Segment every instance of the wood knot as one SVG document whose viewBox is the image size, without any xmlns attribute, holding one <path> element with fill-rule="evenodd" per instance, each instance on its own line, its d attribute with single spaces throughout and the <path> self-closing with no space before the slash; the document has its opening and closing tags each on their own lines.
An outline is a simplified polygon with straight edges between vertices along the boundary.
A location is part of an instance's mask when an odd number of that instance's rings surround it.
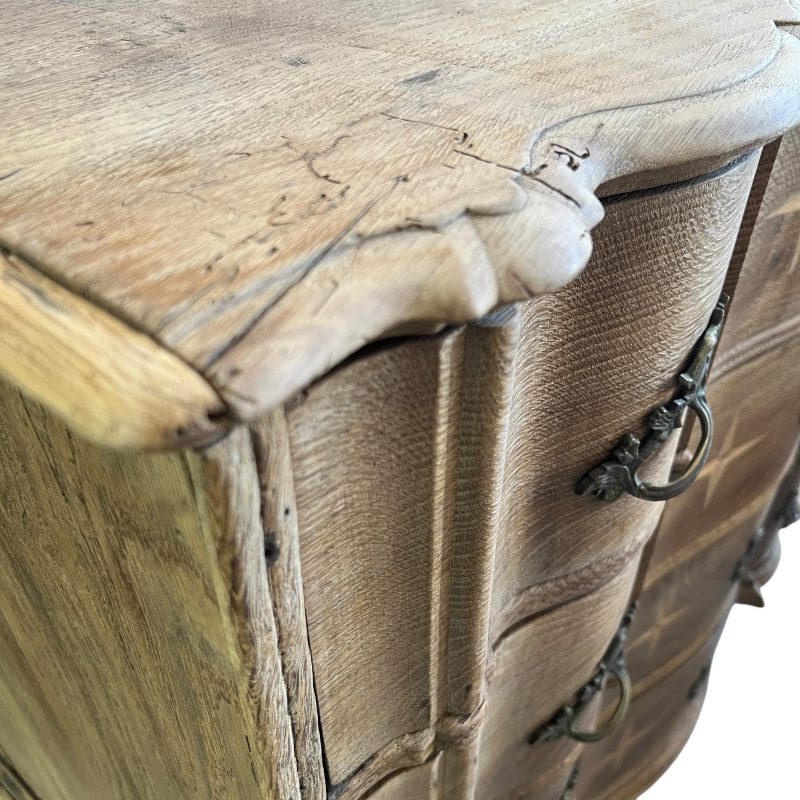
<svg viewBox="0 0 800 800">
<path fill-rule="evenodd" d="M 280 553 L 280 547 L 275 533 L 270 531 L 265 534 L 264 545 L 264 553 L 267 564 L 275 563 L 279 557 Z"/>
</svg>

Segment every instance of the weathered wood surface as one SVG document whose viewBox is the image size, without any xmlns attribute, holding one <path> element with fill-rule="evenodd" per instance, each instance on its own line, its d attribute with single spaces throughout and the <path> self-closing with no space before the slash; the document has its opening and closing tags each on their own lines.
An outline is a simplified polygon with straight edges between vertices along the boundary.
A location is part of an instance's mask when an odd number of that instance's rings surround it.
<svg viewBox="0 0 800 800">
<path fill-rule="evenodd" d="M 758 156 L 754 154 L 702 180 L 614 199 L 598 232 L 598 248 L 588 269 L 572 286 L 474 326 L 368 349 L 309 388 L 287 411 L 310 642 L 329 777 L 336 798 L 359 798 L 395 773 L 419 766 L 444 750 L 435 778 L 448 798 L 483 797 L 495 783 L 510 791 L 530 779 L 525 769 L 543 754 L 523 748 L 520 727 L 571 698 L 584 676 L 563 668 L 546 680 L 544 658 L 532 658 L 527 678 L 552 690 L 549 710 L 516 698 L 519 682 L 513 676 L 488 687 L 487 676 L 511 630 L 534 638 L 550 624 L 552 608 L 564 608 L 556 628 L 577 631 L 590 615 L 579 599 L 590 596 L 610 613 L 596 632 L 573 637 L 594 643 L 581 670 L 594 668 L 622 614 L 620 603 L 599 603 L 609 584 L 629 572 L 659 520 L 662 507 L 628 498 L 611 505 L 574 494 L 574 482 L 587 467 L 605 456 L 626 429 L 638 429 L 649 410 L 675 392 L 675 378 L 704 326 L 724 279 Z M 653 479 L 667 478 L 676 437 L 650 468 Z M 493 734 L 474 738 L 473 728 L 491 718 Z M 520 715 L 513 727 L 506 718 L 512 709 Z M 493 708 L 506 708 L 498 723 Z"/>
<path fill-rule="evenodd" d="M 710 632 L 719 630 L 735 600 L 758 603 L 757 587 L 740 584 L 738 567 L 761 525 L 768 524 L 767 537 L 750 555 L 757 580 L 763 583 L 775 568 L 777 527 L 776 510 L 783 508 L 797 480 L 797 444 L 800 439 L 800 345 L 797 297 L 800 280 L 798 266 L 800 173 L 798 169 L 799 131 L 792 131 L 782 141 L 742 267 L 708 395 L 715 412 L 716 436 L 709 461 L 694 486 L 665 506 L 628 650 L 628 662 L 637 695 L 629 719 L 617 735 L 583 753 L 580 789 L 602 798 L 633 797 L 654 781 L 678 753 L 692 729 L 699 707 L 703 669 L 709 665 L 715 639 L 708 643 Z M 693 676 L 699 690 L 696 700 L 683 703 L 685 688 Z M 680 674 L 686 675 L 682 690 Z"/>
<path fill-rule="evenodd" d="M 59 421 L 4 383 L 0 387 L 0 614 L 0 750 L 40 800 L 76 800 L 80 798 L 222 798 L 252 800 L 297 798 L 297 793 L 280 793 L 277 772 L 293 762 L 291 750 L 280 752 L 289 720 L 280 718 L 279 697 L 266 682 L 270 666 L 277 664 L 277 643 L 269 635 L 270 617 L 254 595 L 258 555 L 264 561 L 257 477 L 241 471 L 229 482 L 211 467 L 231 451 L 232 439 L 209 456 L 206 467 L 192 456 L 126 454 L 95 447 L 76 437 Z M 269 687 L 272 717 L 254 703 Z M 208 497 L 189 475 L 207 475 Z"/>
<path fill-rule="evenodd" d="M 58 800 L 92 797 L 225 797 L 293 800 L 558 798 L 581 749 L 568 742 L 529 748 L 524 739 L 591 675 L 630 598 L 641 554 L 663 509 L 627 498 L 609 506 L 573 493 L 574 480 L 667 396 L 723 285 L 758 155 L 741 156 L 800 119 L 800 45 L 790 34 L 800 13 L 790 2 L 727 0 L 725 8 L 602 0 L 570 16 L 562 3 L 379 2 L 175 2 L 75 5 L 9 0 L 0 101 L 8 104 L 0 166 L 0 358 L 2 412 L 0 600 L 9 611 L 0 626 L 0 793 Z M 713 458 L 685 503 L 672 505 L 644 583 L 646 603 L 629 653 L 639 698 L 634 720 L 662 713 L 619 739 L 660 770 L 675 751 L 656 753 L 663 725 L 688 733 L 696 709 L 668 712 L 664 699 L 689 677 L 739 589 L 728 576 L 759 520 L 798 434 L 797 136 L 782 144 L 749 252 L 736 254 L 743 271 L 711 394 L 720 404 Z M 89 446 L 15 388 L 51 408 L 86 438 L 114 447 L 161 449 L 218 442 L 200 452 L 147 458 Z M 531 296 L 531 302 L 436 336 L 390 341 L 345 357 L 389 333 L 431 333 Z M 611 793 L 642 780 L 610 750 L 603 777 Z M 667 477 L 677 437 L 650 464 L 650 478 Z M 590 232 L 604 215 L 589 268 Z"/>
<path fill-rule="evenodd" d="M 67 290 L 18 259 L 0 250 L 0 376 L 18 386 L 30 397 L 48 405 L 82 435 L 109 446 L 148 449 L 187 446 L 221 436 L 225 432 L 223 404 L 209 384 L 183 362 L 147 337 Z"/>
<path fill-rule="evenodd" d="M 216 544 L 219 570 L 215 576 L 222 588 L 236 639 L 236 651 L 243 665 L 242 685 L 249 703 L 246 711 L 252 712 L 256 729 L 256 736 L 248 742 L 248 751 L 266 772 L 267 782 L 265 790 L 270 800 L 294 800 L 299 793 L 299 781 L 285 676 L 280 655 L 279 632 L 267 574 L 267 555 L 262 514 L 262 497 L 255 453 L 250 433 L 246 428 L 238 428 L 222 442 L 189 460 L 190 475 L 197 494 L 200 513 L 209 540 Z"/>
<path fill-rule="evenodd" d="M 446 650 L 452 546 L 453 493 L 458 451 L 458 421 L 463 331 L 408 344 L 374 354 L 332 374 L 289 414 L 308 625 L 330 781 L 336 786 L 390 742 L 410 733 L 433 728 L 446 711 Z"/>
<path fill-rule="evenodd" d="M 18 409 L 35 408 L 34 422 L 16 411 L 9 431 L 64 439 L 70 446 L 42 447 L 37 468 L 57 502 L 58 475 L 106 514 L 136 502 L 143 519 L 169 526 L 176 493 L 191 504 L 192 526 L 182 520 L 178 533 L 205 554 L 201 572 L 215 598 L 191 629 L 206 639 L 210 625 L 227 648 L 226 679 L 237 704 L 228 723 L 245 729 L 245 746 L 230 733 L 214 767 L 216 797 L 241 792 L 242 769 L 256 777 L 257 790 L 277 800 L 411 796 L 439 792 L 450 799 L 557 796 L 579 753 L 572 744 L 530 749 L 524 735 L 569 699 L 594 668 L 627 605 L 641 549 L 657 524 L 662 508 L 628 499 L 609 506 L 573 495 L 574 478 L 674 389 L 674 377 L 703 327 L 722 283 L 757 160 L 755 153 L 701 179 L 610 199 L 591 267 L 568 288 L 474 326 L 368 349 L 258 424 L 237 430 L 198 455 L 145 457 L 116 454 L 75 441 L 61 425 L 6 387 Z M 746 380 L 738 376 L 739 361 L 726 361 L 712 391 L 720 398 L 719 440 L 706 476 L 739 445 L 733 411 L 738 408 L 760 430 L 776 422 L 776 437 L 750 453 L 762 483 L 732 486 L 746 510 L 729 515 L 737 531 L 723 542 L 700 538 L 674 560 L 661 552 L 646 585 L 659 604 L 680 600 L 683 588 L 714 569 L 702 607 L 676 603 L 660 623 L 652 610 L 641 617 L 648 632 L 631 650 L 631 664 L 644 665 L 655 651 L 659 659 L 640 691 L 665 679 L 706 636 L 736 594 L 726 562 L 740 552 L 780 466 L 775 456 L 799 417 L 794 406 L 797 353 L 780 337 L 766 353 L 761 335 L 794 314 L 766 282 L 756 287 L 746 258 L 737 302 L 771 308 L 760 328 L 730 342 L 729 352 L 748 352 Z M 144 636 L 153 622 L 129 618 L 148 589 L 146 575 L 135 574 L 126 607 L 100 619 Z M 71 506 L 58 532 L 59 544 L 80 529 L 102 534 L 112 558 L 121 523 L 86 528 Z M 123 754 L 113 734 L 96 745 L 113 768 L 136 756 L 147 734 L 136 730 Z M 184 772 L 165 778 L 157 769 L 142 779 L 138 770 L 121 789 L 183 790 Z M 109 791 L 106 776 L 69 773 L 65 798 L 87 790 Z M 8 542 L 15 566 L 0 582 L 12 595 L 20 583 L 21 557 L 36 565 L 41 557 Z M 192 758 L 200 759 L 221 722 L 203 718 Z M 27 774 L 42 732 L 14 751 L 14 764 Z M 138 715 L 164 713 L 173 706 L 161 695 L 136 704 Z M 779 236 L 775 281 L 789 287 L 787 250 Z M 222 679 L 197 673 L 183 690 L 203 694 Z M 56 785 L 63 769 L 79 770 L 84 762 L 74 759 L 35 779 Z M 3 512 L 30 540 L 28 519 L 4 504 Z M 672 450 L 664 448 L 652 476 L 666 478 Z M 763 219 L 786 204 L 767 191 Z M 178 709 L 178 742 L 194 712 Z M 15 492 L 22 477 L 13 467 L 4 478 Z M 204 776 L 190 759 L 183 765 L 195 781 Z M 74 667 L 81 681 L 87 680 L 83 661 Z M 330 786 L 324 784 L 322 741 Z M 778 183 L 781 198 L 794 190 Z M 688 566 L 677 578 L 670 569 Z"/>
<path fill-rule="evenodd" d="M 152 337 L 217 387 L 229 418 L 258 418 L 362 345 L 393 330 L 426 330 L 479 317 L 495 306 L 563 286 L 584 266 L 591 248 L 588 232 L 603 215 L 594 193 L 602 183 L 637 174 L 627 188 L 737 153 L 772 138 L 800 119 L 800 45 L 783 23 L 800 22 L 800 11 L 787 0 L 731 0 L 719 5 L 608 0 L 573 9 L 563 2 L 531 3 L 515 0 L 496 3 L 349 0 L 343 3 L 188 0 L 78 6 L 43 0 L 8 0 L 0 33 L 4 119 L 0 190 L 0 245 Z M 126 366 L 123 358 L 97 368 L 121 370 L 136 392 L 158 394 L 158 376 Z M 52 309 L 38 303 L 37 350 L 47 353 L 54 337 Z M 70 384 L 68 404 L 49 393 L 42 398 L 70 420 L 89 387 Z M 142 443 L 177 444 L 145 418 Z M 196 419 L 208 411 L 207 399 L 186 394 Z M 122 403 L 115 427 L 129 426 L 136 409 Z M 80 341 L 51 360 L 81 360 Z M 107 439 L 108 425 L 89 432 L 95 439 Z"/>
<path fill-rule="evenodd" d="M 675 380 L 705 326 L 722 286 L 757 160 L 752 156 L 708 180 L 675 186 L 666 191 L 636 193 L 609 200 L 589 268 L 567 288 L 523 306 L 505 469 L 504 494 L 500 526 L 504 534 L 496 549 L 492 602 L 492 636 L 537 611 L 561 591 L 588 591 L 593 562 L 625 557 L 655 530 L 662 507 L 626 496 L 613 503 L 598 503 L 595 497 L 575 496 L 574 484 L 587 468 L 607 458 L 625 432 L 640 430 L 646 414 L 675 394 Z M 649 478 L 659 483 L 667 477 L 677 436 L 648 465 Z"/>
<path fill-rule="evenodd" d="M 303 800 L 324 800 L 326 792 L 313 672 L 308 638 L 299 549 L 299 536 L 288 429 L 284 411 L 280 408 L 251 430 L 260 485 L 264 540 L 263 547 L 269 582 L 269 592 L 273 605 L 298 773 L 298 784 Z"/>
<path fill-rule="evenodd" d="M 638 553 L 634 553 L 619 573 L 598 590 L 560 606 L 511 631 L 495 644 L 488 672 L 488 682 L 486 722 L 481 731 L 476 784 L 473 791 L 475 797 L 491 800 L 512 797 L 520 788 L 538 780 L 560 763 L 564 782 L 570 770 L 570 762 L 563 756 L 576 748 L 571 741 L 529 745 L 527 739 L 530 733 L 549 720 L 593 675 L 629 604 L 639 562 Z M 591 719 L 582 718 L 582 722 L 591 726 Z"/>
<path fill-rule="evenodd" d="M 575 795 L 593 800 L 618 800 L 636 798 L 666 770 L 686 743 L 698 718 L 705 695 L 708 675 L 707 670 L 721 631 L 721 626 L 708 632 L 703 641 L 655 685 L 634 682 L 634 695 L 627 723 L 606 739 L 584 750 Z"/>
</svg>

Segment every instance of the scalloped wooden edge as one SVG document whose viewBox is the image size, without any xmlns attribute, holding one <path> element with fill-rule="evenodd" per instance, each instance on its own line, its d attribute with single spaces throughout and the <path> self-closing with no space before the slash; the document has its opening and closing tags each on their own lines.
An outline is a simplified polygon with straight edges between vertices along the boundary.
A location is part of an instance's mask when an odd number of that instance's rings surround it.
<svg viewBox="0 0 800 800">
<path fill-rule="evenodd" d="M 0 252 L 0 375 L 65 420 L 77 432 L 96 443 L 109 447 L 145 450 L 165 450 L 209 443 L 226 432 L 224 404 L 210 385 L 193 369 L 149 338 L 42 275 L 19 258 Z"/>
<path fill-rule="evenodd" d="M 238 341 L 204 369 L 238 422 L 253 421 L 289 398 L 364 345 L 390 335 L 433 332 L 449 324 L 461 324 L 478 319 L 499 307 L 558 289 L 570 282 L 585 266 L 591 254 L 590 230 L 603 218 L 603 207 L 596 193 L 599 186 L 637 172 L 652 175 L 683 164 L 710 162 L 723 156 L 731 158 L 773 140 L 800 122 L 800 40 L 776 26 L 776 45 L 771 59 L 757 72 L 712 93 L 596 112 L 566 120 L 532 136 L 530 165 L 508 176 L 510 186 L 499 213 L 489 197 L 483 207 L 467 207 L 444 225 L 422 219 L 422 229 L 386 233 L 332 250 L 276 303 L 269 307 Z"/>
<path fill-rule="evenodd" d="M 150 337 L 81 298 L 13 255 L 0 258 L 0 374 L 67 421 L 78 433 L 103 446 L 157 450 L 206 445 L 225 434 L 231 424 L 258 420 L 363 346 L 389 335 L 426 333 L 481 318 L 494 309 L 566 286 L 585 266 L 591 254 L 590 231 L 604 216 L 597 188 L 628 175 L 647 174 L 736 155 L 761 146 L 800 122 L 800 41 L 785 27 L 800 23 L 800 12 L 776 25 L 774 56 L 757 72 L 714 92 L 579 115 L 531 136 L 529 165 L 509 175 L 501 205 L 493 198 L 464 207 L 448 221 L 423 220 L 419 229 L 389 232 L 333 249 L 213 361 L 198 371 Z"/>
</svg>

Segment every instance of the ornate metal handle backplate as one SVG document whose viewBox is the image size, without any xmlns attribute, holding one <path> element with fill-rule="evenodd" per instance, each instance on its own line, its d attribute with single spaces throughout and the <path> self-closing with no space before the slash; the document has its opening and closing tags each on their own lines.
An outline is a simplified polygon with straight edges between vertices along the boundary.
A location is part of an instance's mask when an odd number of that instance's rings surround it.
<svg viewBox="0 0 800 800">
<path fill-rule="evenodd" d="M 619 726 L 627 714 L 630 704 L 632 688 L 624 653 L 624 647 L 635 612 L 634 605 L 626 615 L 591 680 L 581 688 L 574 704 L 562 707 L 551 720 L 531 733 L 528 739 L 529 744 L 545 741 L 550 741 L 566 736 L 580 742 L 591 743 L 603 739 Z M 600 692 L 609 676 L 617 680 L 619 687 L 619 702 L 611 717 L 601 728 L 593 731 L 581 729 L 578 725 L 578 718 L 598 692 Z"/>
<path fill-rule="evenodd" d="M 610 458 L 589 471 L 576 485 L 576 492 L 582 495 L 590 492 L 602 500 L 613 501 L 626 492 L 636 497 L 656 501 L 667 500 L 683 492 L 695 479 L 706 462 L 710 452 L 713 430 L 713 419 L 706 397 L 706 382 L 719 340 L 729 301 L 728 295 L 723 294 L 714 309 L 708 327 L 693 351 L 688 368 L 679 377 L 680 390 L 672 400 L 654 410 L 647 419 L 648 432 L 640 439 L 633 433 L 625 434 Z M 697 416 L 701 429 L 701 441 L 689 466 L 680 477 L 664 485 L 655 485 L 642 480 L 637 475 L 638 468 L 659 449 L 673 431 L 682 425 L 683 413 L 690 408 Z"/>
</svg>

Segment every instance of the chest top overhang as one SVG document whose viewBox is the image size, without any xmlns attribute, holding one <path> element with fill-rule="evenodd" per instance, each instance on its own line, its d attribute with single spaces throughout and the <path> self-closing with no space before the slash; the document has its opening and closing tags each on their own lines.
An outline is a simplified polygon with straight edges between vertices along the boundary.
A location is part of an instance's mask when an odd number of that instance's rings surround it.
<svg viewBox="0 0 800 800">
<path fill-rule="evenodd" d="M 800 42 L 789 33 L 800 13 L 790 1 L 727 0 L 721 3 L 602 0 L 590 3 L 451 0 L 348 0 L 344 2 L 216 0 L 75 4 L 43 0 L 5 0 L 1 30 L 0 99 L 4 113 L 0 173 L 0 372 L 102 444 L 158 449 L 208 442 L 232 423 L 258 418 L 363 345 L 389 334 L 427 331 L 481 317 L 495 307 L 563 286 L 585 265 L 591 250 L 589 231 L 603 217 L 597 187 L 617 179 L 704 163 L 758 146 L 800 121 Z"/>
</svg>

